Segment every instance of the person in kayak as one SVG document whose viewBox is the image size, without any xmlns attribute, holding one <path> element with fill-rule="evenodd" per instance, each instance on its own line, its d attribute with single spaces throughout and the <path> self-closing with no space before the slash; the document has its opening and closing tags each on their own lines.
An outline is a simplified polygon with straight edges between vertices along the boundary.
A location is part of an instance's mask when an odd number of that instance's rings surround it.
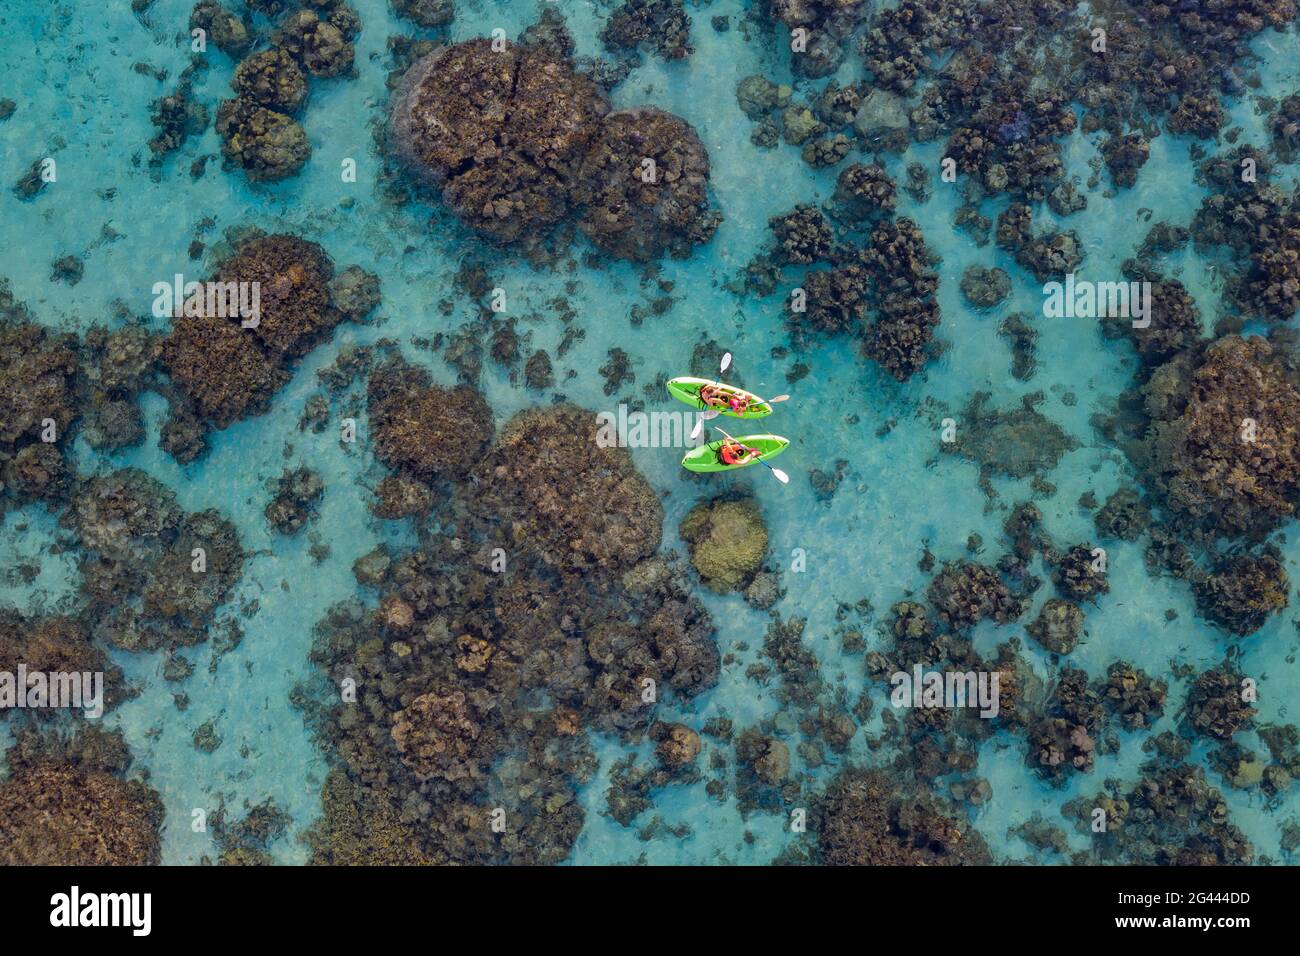
<svg viewBox="0 0 1300 956">
<path fill-rule="evenodd" d="M 733 394 L 730 398 L 728 404 L 732 412 L 736 415 L 743 415 L 749 409 L 750 400 L 747 395 Z"/>
<path fill-rule="evenodd" d="M 730 404 L 718 386 L 712 385 L 705 385 L 700 388 L 699 394 L 699 398 L 705 407 L 721 411 L 730 407 Z"/>
<path fill-rule="evenodd" d="M 722 464 L 729 466 L 745 465 L 757 459 L 759 455 L 757 450 L 743 446 L 737 442 L 727 441 L 722 444 L 719 449 L 719 458 Z"/>
</svg>

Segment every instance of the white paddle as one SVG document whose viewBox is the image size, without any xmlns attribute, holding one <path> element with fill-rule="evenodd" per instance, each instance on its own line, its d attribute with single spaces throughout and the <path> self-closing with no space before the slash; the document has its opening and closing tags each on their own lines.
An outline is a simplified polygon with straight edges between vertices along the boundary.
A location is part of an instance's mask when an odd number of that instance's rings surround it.
<svg viewBox="0 0 1300 956">
<path fill-rule="evenodd" d="M 789 476 L 783 471 L 774 467 L 760 457 L 756 459 L 768 468 L 781 483 L 785 484 L 789 484 Z M 720 428 L 719 431 L 729 440 L 737 444 L 742 444 Z"/>
<path fill-rule="evenodd" d="M 691 441 L 696 440 L 700 435 L 703 429 L 704 422 L 712 419 L 718 417 L 719 413 L 716 409 L 705 409 L 702 413 L 693 430 L 690 436 Z M 730 352 L 725 352 L 720 363 L 719 378 L 731 364 L 732 356 Z M 716 385 L 721 384 L 720 381 L 713 383 Z"/>
</svg>

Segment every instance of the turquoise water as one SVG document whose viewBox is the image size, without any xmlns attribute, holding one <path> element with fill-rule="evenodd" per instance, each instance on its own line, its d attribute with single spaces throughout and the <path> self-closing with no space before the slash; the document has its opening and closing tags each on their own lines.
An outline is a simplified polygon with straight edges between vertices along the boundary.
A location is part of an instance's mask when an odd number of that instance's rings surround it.
<svg viewBox="0 0 1300 956">
<path fill-rule="evenodd" d="M 773 420 L 795 442 L 780 464 L 793 476 L 787 487 L 757 469 L 703 486 L 683 481 L 672 450 L 634 449 L 635 465 L 665 499 L 665 546 L 686 553 L 675 528 L 700 496 L 719 487 L 750 489 L 760 503 L 786 594 L 773 610 L 808 621 L 802 640 L 818 657 L 824 679 L 854 700 L 866 685 L 861 656 L 841 653 L 835 608 L 867 598 L 881 622 L 891 604 L 929 581 L 916 564 L 926 543 L 940 561 L 960 557 L 974 532 L 994 550 L 1007 507 L 1030 496 L 1029 483 L 995 477 L 999 508 L 988 509 L 975 464 L 939 452 L 939 421 L 983 389 L 1000 408 L 1035 390 L 1046 394 L 1040 409 L 1080 442 L 1047 477 L 1059 491 L 1037 502 L 1057 543 L 1093 540 L 1092 517 L 1075 504 L 1089 490 L 1100 500 L 1134 479 L 1125 458 L 1096 435 L 1088 419 L 1130 386 L 1137 361 L 1128 343 L 1104 340 L 1092 321 L 1036 319 L 1038 374 L 1026 384 L 1010 377 L 1010 348 L 996 327 L 1012 311 L 1040 315 L 1041 292 L 1035 278 L 992 244 L 981 248 L 950 224 L 961 198 L 937 179 L 924 204 L 900 192 L 897 214 L 914 218 L 939 257 L 942 356 L 903 386 L 837 339 L 777 362 L 769 351 L 788 342 L 780 296 L 738 298 L 724 287 L 766 243 L 768 218 L 800 202 L 829 199 L 839 169 L 812 171 L 792 147 L 758 150 L 731 91 L 751 72 L 791 82 L 786 55 L 768 38 L 741 39 L 737 0 L 689 8 L 695 54 L 676 63 L 649 57 L 610 95 L 616 106 L 652 103 L 688 119 L 710 151 L 713 203 L 726 216 L 715 238 L 686 261 L 665 261 L 658 278 L 674 281 L 673 310 L 633 327 L 629 310 L 656 294 L 631 264 L 550 274 L 486 247 L 442 209 L 385 203 L 374 180 L 380 166 L 372 135 L 386 105 L 387 37 L 412 30 L 380 0 L 355 0 L 364 28 L 356 43 L 356 79 L 314 81 L 303 122 L 314 152 L 299 177 L 255 187 L 214 159 L 197 182 L 188 173 L 194 157 L 220 152 L 212 127 L 166 159 L 156 182 L 148 170 L 149 108 L 188 63 L 185 0 L 157 0 L 143 25 L 124 4 L 0 2 L 0 44 L 15 115 L 0 127 L 0 177 L 12 185 L 37 158 L 54 157 L 59 178 L 31 203 L 0 193 L 3 274 L 40 323 L 71 331 L 120 322 L 118 302 L 129 315 L 148 318 L 152 284 L 179 271 L 198 277 L 211 258 L 191 263 L 186 251 L 201 220 L 213 219 L 207 242 L 234 225 L 292 232 L 321 243 L 339 265 L 357 264 L 381 278 L 383 303 L 367 325 L 346 324 L 303 360 L 269 412 L 212 435 L 207 455 L 182 467 L 156 446 L 167 403 L 145 395 L 146 441 L 121 453 L 101 455 L 79 441 L 74 458 L 82 474 L 132 465 L 172 487 L 185 510 L 217 508 L 233 521 L 251 558 L 221 616 L 238 618 L 245 637 L 210 673 L 211 641 L 183 653 L 197 666 L 184 683 L 164 681 L 161 654 L 111 653 L 143 692 L 104 719 L 121 730 L 166 806 L 163 862 L 192 863 L 215 853 L 210 834 L 190 830 L 193 808 L 254 806 L 270 796 L 293 820 L 272 851 L 281 863 L 307 860 L 298 836 L 318 815 L 326 761 L 288 695 L 311 676 L 312 629 L 330 605 L 358 593 L 350 566 L 379 542 L 411 543 L 408 525 L 372 519 L 364 504 L 379 472 L 365 444 L 344 451 L 332 429 L 319 435 L 297 429 L 304 402 L 319 389 L 316 375 L 345 345 L 393 338 L 441 384 L 455 383 L 455 370 L 409 343 L 473 320 L 476 308 L 453 292 L 451 278 L 467 255 L 483 259 L 533 345 L 555 354 L 563 329 L 546 303 L 566 294 L 587 334 L 556 365 L 557 390 L 585 408 L 613 407 L 595 370 L 614 346 L 632 355 L 636 395 L 662 375 L 681 374 L 705 333 L 732 351 L 750 389 L 794 395 Z M 782 815 L 738 813 L 734 795 L 719 804 L 698 784 L 656 790 L 653 808 L 628 829 L 603 814 L 609 769 L 632 745 L 599 736 L 600 769 L 581 794 L 587 820 L 571 862 L 768 863 L 793 839 Z M 1111 590 L 1087 614 L 1087 639 L 1069 659 L 1095 676 L 1117 657 L 1171 680 L 1171 697 L 1156 731 L 1175 728 L 1186 684 L 1171 678 L 1172 661 L 1203 669 L 1221 660 L 1229 640 L 1196 618 L 1187 585 L 1145 573 L 1141 543 L 1108 542 Z M 1162 134 L 1135 187 L 1103 200 L 1108 178 L 1089 194 L 1089 209 L 1061 224 L 1084 239 L 1087 274 L 1113 277 L 1147 232 L 1141 213 L 1187 225 L 1205 192 L 1193 183 L 1188 139 Z M 1040 858 L 1009 830 L 1037 813 L 1061 826 L 1060 805 L 1111 777 L 1134 782 L 1145 756 L 1136 737 L 1058 790 L 1045 785 L 1023 765 L 1023 742 L 1002 733 L 983 744 L 978 773 L 990 781 L 994 799 L 971 818 L 999 858 Z M 744 728 L 770 719 L 790 741 L 794 771 L 819 784 L 837 768 L 802 768 L 772 689 L 747 678 L 769 619 L 736 596 L 698 592 L 713 615 L 725 663 L 717 686 L 686 706 L 667 700 L 658 716 L 698 725 L 722 715 Z M 37 575 L 0 578 L 0 601 L 32 614 L 72 606 L 78 572 L 53 515 L 34 505 L 5 515 L 0 523 L 0 567 L 39 564 Z M 1294 604 L 1240 644 L 1242 670 L 1261 676 L 1260 723 L 1283 722 L 1300 688 Z M 327 489 L 312 531 L 330 547 L 323 561 L 310 555 L 311 537 L 273 534 L 262 512 L 280 470 L 303 463 L 320 472 Z M 1280 829 L 1297 811 L 1295 796 L 1271 811 L 1258 791 L 1236 791 L 1210 772 L 1256 852 L 1280 860 Z M 540 4 L 460 1 L 450 38 L 467 40 L 500 26 L 512 37 L 535 19 Z M 1196 299 L 1208 328 L 1217 313 L 1221 277 L 1190 244 L 1163 261 Z M 1300 84 L 1295 33 L 1257 38 L 1264 90 L 1284 96 Z M 1011 298 L 986 314 L 968 308 L 957 284 L 967 265 L 1002 266 L 1014 279 Z M 479 383 L 499 422 L 537 400 L 487 361 Z M 581 54 L 599 54 L 600 4 L 559 2 Z M 194 92 L 212 110 L 226 94 L 233 63 L 214 50 Z M 1267 121 L 1249 95 L 1227 105 L 1244 142 L 1268 145 Z M 1086 183 L 1101 135 L 1075 132 L 1062 143 L 1068 171 Z M 817 501 L 805 473 L 850 459 L 844 482 L 830 503 Z M 887 159 L 888 172 L 901 184 L 909 161 L 937 171 L 941 141 Z M 50 281 L 50 263 L 71 252 L 86 263 L 76 286 Z M 653 816 L 690 827 L 686 837 L 638 840 L 638 829 Z M 983 652 L 1023 630 L 983 624 L 974 639 Z M 223 742 L 212 754 L 193 747 L 194 730 L 212 719 Z M 1022 652 L 1042 677 L 1052 673 L 1050 656 L 1028 639 Z M 859 734 L 839 761 L 882 762 Z M 1300 581 L 1300 535 L 1283 544 L 1290 579 Z M 137 60 L 169 71 L 166 83 L 131 71 Z M 877 709 L 863 731 L 876 733 L 886 692 L 873 688 Z M 798 359 L 812 371 L 790 386 L 784 373 Z M 340 181 L 340 163 L 356 159 L 357 182 Z M 1284 192 L 1295 187 L 1294 166 L 1274 175 Z M 853 55 L 836 78 L 851 81 L 862 69 Z M 795 548 L 807 552 L 806 572 L 789 570 Z M 731 31 L 715 33 L 710 17 L 731 15 Z M 458 300 L 450 317 L 435 308 L 444 297 Z M 190 706 L 178 711 L 172 696 L 183 689 Z M 1055 219 L 1035 209 L 1037 230 Z M 1236 739 L 1262 753 L 1252 734 Z"/>
</svg>

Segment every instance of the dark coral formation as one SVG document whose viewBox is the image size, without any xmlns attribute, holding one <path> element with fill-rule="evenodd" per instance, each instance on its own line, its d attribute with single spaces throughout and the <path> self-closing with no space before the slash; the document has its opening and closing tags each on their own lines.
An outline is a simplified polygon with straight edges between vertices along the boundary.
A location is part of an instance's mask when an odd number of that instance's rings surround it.
<svg viewBox="0 0 1300 956">
<path fill-rule="evenodd" d="M 103 707 L 107 711 L 132 692 L 125 685 L 122 669 L 111 662 L 101 645 L 92 641 L 83 622 L 78 617 L 54 616 L 31 618 L 11 609 L 0 609 L 0 673 L 16 674 L 20 665 L 25 666 L 29 673 L 103 674 Z M 23 711 L 38 720 L 52 719 L 54 710 L 32 709 Z"/>
<path fill-rule="evenodd" d="M 11 866 L 82 866 L 93 865 L 137 866 L 159 864 L 161 855 L 160 832 L 165 811 L 158 793 L 146 783 L 124 777 L 130 760 L 120 736 L 86 728 L 70 741 L 20 738 L 6 754 L 10 776 L 0 784 L 0 863 Z"/>
<path fill-rule="evenodd" d="M 56 506 L 66 500 L 74 485 L 73 469 L 65 454 L 79 435 L 94 449 L 110 451 L 137 445 L 145 433 L 137 398 L 144 389 L 158 388 L 157 361 L 160 351 L 160 339 L 135 322 L 110 331 L 101 326 L 92 326 L 81 341 L 71 334 L 57 333 L 33 321 L 24 307 L 11 301 L 7 285 L 0 282 L 0 343 L 5 353 L 0 362 L 0 488 L 0 510 L 36 501 Z"/>
<path fill-rule="evenodd" d="M 251 42 L 251 38 L 247 25 L 238 17 L 227 10 L 216 0 L 199 0 L 191 12 L 189 24 L 191 29 L 202 29 L 218 49 L 232 57 L 240 56 L 247 50 Z"/>
<path fill-rule="evenodd" d="M 223 429 L 237 421 L 266 412 L 272 396 L 288 381 L 293 364 L 326 337 L 342 319 L 360 317 L 343 312 L 355 305 L 345 298 L 341 307 L 335 304 L 334 266 L 323 249 L 315 243 L 287 234 L 250 237 L 218 266 L 209 283 L 257 285 L 259 303 L 255 316 L 248 318 L 224 309 L 211 310 L 200 296 L 177 306 L 171 332 L 163 343 L 162 361 L 174 387 L 171 417 L 163 429 L 162 446 L 183 462 L 195 459 L 204 449 L 203 433 L 209 429 Z"/>
<path fill-rule="evenodd" d="M 1294 162 L 1300 143 L 1300 92 L 1286 97 L 1281 101 L 1271 123 L 1272 140 L 1278 157 L 1284 162 Z"/>
<path fill-rule="evenodd" d="M 307 77 L 329 78 L 348 74 L 353 70 L 354 51 L 352 42 L 360 32 L 360 21 L 355 11 L 341 0 L 322 0 L 289 13 L 270 37 L 268 46 L 249 55 L 238 64 L 230 84 L 237 96 L 220 104 L 215 128 L 222 141 L 222 154 L 230 165 L 242 169 L 250 182 L 272 182 L 296 175 L 312 155 L 305 131 L 293 115 L 299 111 L 308 94 Z M 232 55 L 241 55 L 251 42 L 246 25 L 231 16 L 210 0 L 201 0 L 192 14 L 192 25 L 201 22 L 223 31 L 243 34 L 245 42 L 221 47 Z"/>
<path fill-rule="evenodd" d="M 928 794 L 904 794 L 880 771 L 847 770 L 834 779 L 819 803 L 818 862 L 838 866 L 932 866 L 983 865 L 991 862 L 991 855 L 979 832 L 961 818 L 960 811 L 944 805 Z"/>
<path fill-rule="evenodd" d="M 1061 599 L 1051 598 L 1043 605 L 1036 620 L 1027 626 L 1026 630 L 1034 640 L 1045 648 L 1057 654 L 1068 654 L 1074 649 L 1083 631 L 1084 615 L 1078 605 Z"/>
<path fill-rule="evenodd" d="M 1162 738 L 1156 739 L 1162 754 L 1142 766 L 1143 777 L 1131 789 L 1123 790 L 1118 782 L 1109 783 L 1107 790 L 1092 797 L 1073 800 L 1064 808 L 1067 815 L 1078 819 L 1077 830 L 1091 835 L 1092 851 L 1082 862 L 1140 865 L 1193 866 L 1245 865 L 1253 861 L 1254 851 L 1249 841 L 1230 821 L 1228 807 L 1220 792 L 1208 784 L 1203 769 L 1185 763 L 1186 748 Z M 1100 809 L 1103 827 L 1096 826 Z"/>
<path fill-rule="evenodd" d="M 1199 246 L 1227 246 L 1242 265 L 1230 275 L 1225 296 L 1228 304 L 1245 315 L 1257 315 L 1277 321 L 1287 321 L 1300 309 L 1300 204 L 1269 182 L 1273 162 L 1265 152 L 1245 144 L 1232 151 L 1211 157 L 1198 168 L 1199 177 L 1211 192 L 1202 202 L 1190 229 Z"/>
<path fill-rule="evenodd" d="M 1136 490 L 1123 486 L 1110 496 L 1092 518 L 1098 533 L 1101 537 L 1130 541 L 1138 539 L 1152 524 L 1152 513 Z"/>
<path fill-rule="evenodd" d="M 1100 692 L 1089 685 L 1087 672 L 1074 668 L 1063 668 L 1050 694 L 1043 714 L 1033 721 L 1027 731 L 1029 746 L 1027 760 L 1040 774 L 1058 785 L 1070 771 L 1088 772 L 1092 769 L 1103 725 L 1107 715 Z"/>
<path fill-rule="evenodd" d="M 1122 136 L 1112 137 L 1102 144 L 1101 152 L 1114 183 L 1121 188 L 1132 187 L 1142 166 L 1148 161 L 1150 149 L 1145 137 L 1138 133 L 1132 133 Z"/>
<path fill-rule="evenodd" d="M 476 40 L 440 49 L 409 69 L 395 97 L 390 124 L 390 143 L 408 166 L 431 178 L 455 213 L 476 228 L 506 242 L 546 230 L 567 215 L 580 164 L 608 108 L 595 86 L 546 49 L 513 45 L 497 54 L 489 40 Z"/>
<path fill-rule="evenodd" d="M 830 75 L 840 66 L 847 52 L 845 47 L 860 19 L 863 5 L 862 0 L 771 0 L 768 6 L 770 17 L 789 28 L 791 35 L 791 67 L 797 75 L 816 78 Z"/>
<path fill-rule="evenodd" d="M 295 59 L 284 49 L 272 48 L 249 55 L 236 68 L 232 85 L 239 97 L 267 108 L 289 114 L 297 112 L 308 95 L 305 75 Z"/>
<path fill-rule="evenodd" d="M 1102 318 L 1103 333 L 1111 336 L 1128 335 L 1145 365 L 1154 367 L 1166 362 L 1180 352 L 1193 347 L 1200 341 L 1202 333 L 1201 317 L 1195 302 L 1181 282 L 1165 278 L 1130 262 L 1126 264 L 1125 275 L 1131 282 L 1150 282 L 1150 314 L 1139 320 L 1123 316 Z"/>
<path fill-rule="evenodd" d="M 1054 584 L 1063 597 L 1076 602 L 1093 601 L 1109 591 L 1104 550 L 1082 544 L 1073 546 L 1060 555 L 1053 572 Z"/>
<path fill-rule="evenodd" d="M 954 441 L 944 443 L 943 450 L 970 459 L 979 465 L 982 476 L 997 474 L 1020 478 L 1041 474 L 1055 467 L 1064 455 L 1078 447 L 1078 442 L 1036 409 L 1043 399 L 1041 392 L 1023 395 L 1020 405 L 1005 409 L 987 409 L 989 393 L 976 392 L 961 417 Z"/>
<path fill-rule="evenodd" d="M 1184 713 L 1186 721 L 1193 730 L 1218 740 L 1228 741 L 1239 730 L 1251 726 L 1256 713 L 1249 690 L 1248 682 L 1234 666 L 1227 662 L 1202 673 L 1193 682 L 1188 692 Z"/>
<path fill-rule="evenodd" d="M 396 471 L 417 482 L 462 481 L 481 460 L 492 439 L 494 427 L 491 411 L 482 395 L 467 385 L 449 389 L 433 385 L 429 373 L 398 358 L 390 358 L 371 373 L 367 393 L 376 457 Z"/>
<path fill-rule="evenodd" d="M 1148 728 L 1163 715 L 1168 688 L 1165 681 L 1151 677 L 1141 670 L 1123 661 L 1115 661 L 1108 667 L 1106 683 L 1100 689 L 1104 706 L 1118 719 L 1125 730 L 1132 731 Z"/>
<path fill-rule="evenodd" d="M 864 353 L 899 381 L 906 381 L 927 362 L 931 354 L 931 341 L 940 321 L 940 312 L 936 297 L 937 277 L 932 267 L 933 258 L 917 225 L 909 218 L 880 223 L 872 233 L 870 246 L 864 255 L 864 264 L 872 280 L 872 301 L 877 313 L 864 338 Z"/>
<path fill-rule="evenodd" d="M 324 20 L 313 10 L 304 8 L 292 13 L 270 39 L 272 44 L 286 52 L 297 61 L 306 72 L 315 77 L 329 78 L 346 74 L 353 68 L 354 50 L 351 42 L 359 28 L 355 15 L 342 4 L 338 4 L 333 14 Z"/>
<path fill-rule="evenodd" d="M 607 48 L 614 51 L 634 51 L 643 47 L 651 48 L 666 60 L 682 59 L 694 52 L 690 42 L 690 20 L 685 11 L 682 0 L 625 0 L 612 14 L 600 32 L 600 39 Z"/>
<path fill-rule="evenodd" d="M 290 816 L 269 798 L 262 803 L 249 808 L 246 814 L 238 820 L 230 821 L 227 809 L 223 806 L 208 819 L 214 842 L 220 851 L 217 865 L 230 866 L 271 865 L 275 862 L 269 851 L 270 844 L 284 834 L 292 820 Z"/>
<path fill-rule="evenodd" d="M 716 229 L 721 216 L 710 210 L 706 191 L 709 175 L 708 153 L 688 123 L 673 115 L 649 106 L 609 113 L 582 163 L 573 197 L 584 209 L 578 225 L 595 245 L 614 256 L 635 261 L 651 261 L 667 254 L 683 259 L 694 245 L 709 241 Z"/>
<path fill-rule="evenodd" d="M 655 492 L 635 470 L 625 449 L 600 447 L 596 440 L 596 417 L 570 404 L 524 410 L 506 425 L 484 466 L 488 469 L 482 498 L 501 516 L 517 516 L 513 534 L 539 552 L 545 562 L 559 568 L 578 570 L 595 567 L 628 568 L 657 550 L 662 534 L 663 509 Z"/>
<path fill-rule="evenodd" d="M 838 214 L 856 223 L 869 220 L 878 215 L 893 213 L 896 203 L 896 185 L 880 165 L 855 163 L 844 168 L 838 176 L 833 200 Z"/>
<path fill-rule="evenodd" d="M 1250 634 L 1262 627 L 1268 617 L 1289 605 L 1289 578 L 1276 552 L 1266 551 L 1259 555 L 1240 554 L 1223 562 L 1210 573 L 1193 583 L 1198 614 L 1232 634 L 1243 636 Z"/>
<path fill-rule="evenodd" d="M 380 593 L 374 611 L 349 602 L 334 608 L 321 623 L 313 657 L 336 687 L 355 680 L 356 700 L 326 707 L 321 728 L 333 742 L 340 761 L 325 785 L 325 815 L 311 840 L 321 862 L 400 860 L 407 862 L 555 862 L 567 855 L 583 823 L 575 790 L 595 769 L 586 731 L 648 731 L 660 694 L 691 696 L 716 682 L 720 662 L 707 612 L 681 585 L 680 572 L 653 555 L 659 545 L 663 513 L 656 495 L 633 468 L 627 450 L 597 445 L 595 416 L 571 405 L 525 410 L 504 425 L 486 455 L 477 455 L 470 479 L 455 482 L 433 516 L 420 547 L 404 555 L 367 562 L 357 573 Z M 669 730 L 657 737 L 665 765 L 686 765 L 699 748 L 688 732 Z M 398 394 L 408 368 L 394 362 L 377 367 L 380 397 Z M 422 439 L 420 419 L 410 424 L 409 439 Z"/>
<path fill-rule="evenodd" d="M 303 528 L 311 517 L 324 494 L 324 483 L 318 474 L 305 466 L 290 470 L 286 469 L 277 480 L 275 496 L 265 509 L 266 518 L 277 532 L 288 535 L 295 534 Z"/>
<path fill-rule="evenodd" d="M 192 86 L 194 75 L 202 69 L 203 61 L 196 57 L 183 72 L 175 89 L 152 103 L 150 119 L 157 132 L 148 144 L 152 154 L 151 165 L 157 167 L 165 155 L 179 149 L 191 137 L 201 134 L 208 126 L 210 118 L 207 108 L 194 97 Z"/>
<path fill-rule="evenodd" d="M 960 286 L 964 297 L 975 306 L 986 308 L 995 306 L 1007 297 L 1011 289 L 1010 277 L 1005 271 L 997 267 L 987 269 L 974 265 L 967 268 L 963 274 Z"/>
<path fill-rule="evenodd" d="M 968 630 L 984 619 L 990 619 L 999 624 L 1004 624 L 1018 619 L 1026 609 L 1026 602 L 1001 579 L 996 570 L 986 565 L 963 561 L 946 564 L 929 585 L 927 596 L 942 622 L 953 630 L 960 633 Z"/>
<path fill-rule="evenodd" d="M 445 26 L 453 20 L 455 11 L 453 0 L 392 0 L 392 6 L 397 15 L 411 20 L 418 25 L 431 28 Z"/>
<path fill-rule="evenodd" d="M 474 40 L 439 49 L 411 67 L 393 98 L 388 141 L 397 158 L 434 185 L 461 220 L 503 242 L 538 242 L 573 211 L 581 210 L 581 226 L 597 245 L 614 255 L 637 259 L 684 254 L 693 243 L 708 241 L 717 225 L 717 215 L 709 211 L 704 191 L 708 176 L 708 156 L 689 125 L 679 118 L 648 108 L 610 113 L 603 95 L 592 81 L 575 72 L 566 57 L 545 44 L 508 44 L 498 53 L 490 40 Z"/>
<path fill-rule="evenodd" d="M 222 103 L 217 112 L 216 129 L 222 140 L 222 154 L 229 162 L 243 170 L 251 182 L 264 182 L 280 180 L 297 174 L 311 156 L 311 147 L 304 130 L 293 118 L 244 99 L 233 99 Z"/>
<path fill-rule="evenodd" d="M 33 322 L 21 306 L 15 306 L 0 317 L 0 510 L 38 500 L 55 503 L 65 500 L 72 486 L 73 469 L 66 457 L 80 409 L 77 395 L 79 365 L 78 344 L 74 336 L 57 333 Z M 8 299 L 7 283 L 0 291 L 0 299 Z"/>
<path fill-rule="evenodd" d="M 233 525 L 214 510 L 190 513 L 181 510 L 171 490 L 139 470 L 126 469 L 88 479 L 78 487 L 61 522 L 77 534 L 83 552 L 81 590 L 87 601 L 87 616 L 93 636 L 125 650 L 149 650 L 194 645 L 206 639 L 214 614 L 227 597 L 240 575 L 245 556 Z"/>
<path fill-rule="evenodd" d="M 1261 537 L 1292 516 L 1300 493 L 1300 377 L 1289 357 L 1266 338 L 1227 335 L 1195 357 L 1184 354 L 1156 370 L 1145 387 L 1146 411 L 1151 421 L 1145 453 L 1151 481 L 1182 526 L 1190 532 L 1227 537 Z"/>
</svg>

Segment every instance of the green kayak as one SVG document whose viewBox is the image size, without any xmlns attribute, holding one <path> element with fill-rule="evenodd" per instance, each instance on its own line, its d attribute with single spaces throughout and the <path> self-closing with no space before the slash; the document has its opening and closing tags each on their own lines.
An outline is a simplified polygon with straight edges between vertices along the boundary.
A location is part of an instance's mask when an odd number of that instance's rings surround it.
<svg viewBox="0 0 1300 956">
<path fill-rule="evenodd" d="M 720 414 L 735 418 L 752 419 L 764 417 L 772 413 L 772 408 L 758 396 L 743 389 L 707 379 L 691 377 L 679 377 L 667 381 L 667 389 L 674 398 L 698 409 L 704 409 L 705 405 L 699 397 L 701 386 L 716 385 L 725 396 L 739 395 L 750 399 L 750 405 L 744 413 L 738 414 L 730 410 L 720 411 Z"/>
<path fill-rule="evenodd" d="M 743 465 L 727 465 L 721 462 L 718 451 L 727 439 L 720 439 L 688 451 L 682 461 L 682 466 L 688 470 L 701 473 L 729 471 L 754 465 L 758 461 L 752 461 Z M 760 459 L 766 461 L 778 455 L 786 449 L 789 443 L 788 439 L 777 435 L 764 434 L 760 435 L 737 436 L 735 440 L 744 446 L 760 450 Z"/>
</svg>

